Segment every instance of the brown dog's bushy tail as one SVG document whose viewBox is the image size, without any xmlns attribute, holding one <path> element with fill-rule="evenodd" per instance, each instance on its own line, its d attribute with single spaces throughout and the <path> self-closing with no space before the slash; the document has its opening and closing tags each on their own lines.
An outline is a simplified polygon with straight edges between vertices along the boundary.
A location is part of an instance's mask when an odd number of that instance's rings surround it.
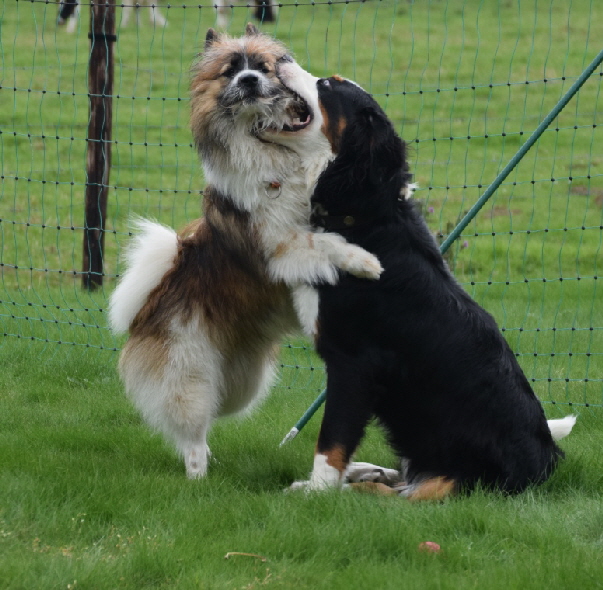
<svg viewBox="0 0 603 590">
<path fill-rule="evenodd" d="M 174 230 L 161 224 L 145 219 L 135 219 L 132 224 L 135 234 L 126 250 L 125 259 L 127 267 L 110 299 L 109 314 L 109 322 L 112 329 L 115 333 L 123 333 L 128 331 L 132 322 L 146 301 L 150 293 L 160 282 L 167 271 L 171 269 L 178 252 L 178 236 Z"/>
</svg>

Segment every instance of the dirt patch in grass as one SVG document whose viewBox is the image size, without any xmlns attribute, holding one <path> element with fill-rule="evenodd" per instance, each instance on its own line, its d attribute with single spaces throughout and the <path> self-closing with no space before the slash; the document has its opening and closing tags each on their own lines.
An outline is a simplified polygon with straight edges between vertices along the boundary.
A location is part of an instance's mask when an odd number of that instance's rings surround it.
<svg viewBox="0 0 603 590">
<path fill-rule="evenodd" d="M 591 197 L 594 203 L 599 207 L 603 207 L 603 190 L 592 190 L 585 186 L 572 186 L 571 191 L 570 189 L 571 194 L 588 197 Z"/>
<path fill-rule="evenodd" d="M 509 209 L 508 207 L 500 206 L 495 206 L 489 211 L 488 216 L 491 218 L 506 216 L 510 216 L 517 215 L 522 213 L 522 209 Z"/>
</svg>

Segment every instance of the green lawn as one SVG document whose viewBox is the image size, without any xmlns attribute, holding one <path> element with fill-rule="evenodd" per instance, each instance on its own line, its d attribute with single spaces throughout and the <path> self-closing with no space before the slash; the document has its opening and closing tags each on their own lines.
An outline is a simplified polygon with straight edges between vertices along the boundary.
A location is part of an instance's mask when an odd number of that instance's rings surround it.
<svg viewBox="0 0 603 590">
<path fill-rule="evenodd" d="M 293 442 L 279 449 L 278 442 L 313 398 L 312 392 L 291 382 L 291 370 L 283 378 L 290 389 L 278 388 L 268 402 L 246 419 L 218 422 L 209 439 L 214 458 L 205 481 L 187 481 L 182 463 L 160 437 L 151 434 L 127 402 L 115 374 L 112 353 L 72 347 L 67 354 L 42 352 L 38 343 L 17 342 L 3 348 L 3 374 L 0 398 L 0 573 L 3 588 L 33 590 L 75 587 L 96 589 L 131 588 L 225 589 L 262 588 L 374 588 L 451 589 L 600 588 L 602 583 L 603 515 L 601 496 L 603 481 L 603 416 L 600 410 L 582 410 L 573 434 L 561 444 L 568 455 L 548 484 L 514 498 L 482 493 L 437 504 L 413 505 L 396 498 L 380 498 L 350 493 L 286 494 L 282 491 L 293 479 L 305 477 L 310 469 L 319 420 L 312 421 Z M 392 459 L 377 431 L 372 429 L 357 458 L 392 465 Z M 438 555 L 421 554 L 417 546 L 423 541 L 436 541 L 442 548 Z M 237 555 L 225 560 L 227 552 L 254 553 L 267 559 Z M 550 416 L 564 413 L 549 406 Z M 43 365 L 32 360 L 44 357 Z"/>
<path fill-rule="evenodd" d="M 551 418 L 578 412 L 576 431 L 562 445 L 568 457 L 548 484 L 514 499 L 484 493 L 435 505 L 413 506 L 397 500 L 333 493 L 310 496 L 281 493 L 292 480 L 308 474 L 319 421 L 316 417 L 293 443 L 279 449 L 280 440 L 323 387 L 322 365 L 304 339 L 283 347 L 281 380 L 267 403 L 246 419 L 218 423 L 209 438 L 215 456 L 206 481 L 189 482 L 175 453 L 143 425 L 125 398 L 114 369 L 121 341 L 107 330 L 105 310 L 133 212 L 177 226 L 199 215 L 203 179 L 188 128 L 188 69 L 214 20 L 213 9 L 192 4 L 161 6 L 169 27 L 153 30 L 144 14 L 141 26 L 120 30 L 116 47 L 113 152 L 105 255 L 106 287 L 91 294 L 80 289 L 87 116 L 88 8 L 83 5 L 79 31 L 71 36 L 55 26 L 57 6 L 43 1 L 10 0 L 0 8 L 0 587 L 15 588 L 398 588 L 602 588 L 603 309 L 599 287 L 603 230 L 603 159 L 600 154 L 601 71 L 597 71 L 450 249 L 448 259 L 459 280 L 497 319 Z M 285 4 L 275 24 L 262 27 L 287 43 L 302 64 L 318 76 L 338 72 L 357 81 L 378 98 L 407 142 L 425 216 L 434 232 L 447 235 L 601 48 L 595 1 L 373 0 L 361 3 Z M 358 459 L 391 464 L 392 458 L 377 430 L 371 430 Z M 235 6 L 231 30 L 237 35 L 252 16 L 247 6 Z M 440 555 L 424 555 L 416 547 L 427 539 L 442 544 Z M 262 555 L 268 561 L 246 556 L 223 557 L 232 550 Z"/>
</svg>

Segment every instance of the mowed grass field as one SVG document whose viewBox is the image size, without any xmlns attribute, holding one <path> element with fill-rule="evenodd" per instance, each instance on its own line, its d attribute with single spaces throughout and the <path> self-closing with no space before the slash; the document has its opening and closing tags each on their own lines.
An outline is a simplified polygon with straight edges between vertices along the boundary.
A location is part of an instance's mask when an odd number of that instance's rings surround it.
<svg viewBox="0 0 603 590">
<path fill-rule="evenodd" d="M 213 8 L 187 4 L 162 8 L 169 27 L 154 30 L 142 9 L 140 26 L 119 30 L 116 55 L 113 143 L 103 289 L 89 294 L 80 289 L 87 116 L 88 8 L 84 5 L 78 31 L 72 36 L 55 26 L 57 5 L 18 0 L 0 8 L 0 588 L 418 588 L 595 588 L 603 586 L 603 453 L 603 314 L 599 289 L 603 216 L 600 140 L 600 68 L 451 248 L 448 259 L 459 280 L 497 319 L 551 418 L 577 412 L 579 419 L 573 435 L 561 443 L 568 456 L 548 484 L 517 497 L 480 493 L 438 504 L 410 505 L 401 500 L 349 494 L 283 494 L 290 482 L 308 475 L 319 422 L 317 416 L 294 441 L 279 449 L 279 442 L 323 387 L 323 369 L 307 341 L 297 338 L 283 346 L 281 380 L 266 403 L 247 417 L 218 423 L 209 438 L 214 457 L 206 480 L 190 483 L 172 449 L 145 427 L 125 397 L 115 371 L 119 341 L 106 329 L 106 302 L 115 280 L 131 214 L 147 215 L 176 227 L 199 215 L 203 177 L 188 129 L 188 70 L 214 18 Z M 337 72 L 354 79 L 375 95 L 409 144 L 411 164 L 421 189 L 416 193 L 434 233 L 447 234 L 601 48 L 594 2 L 373 1 L 362 3 L 283 5 L 277 23 L 261 27 L 289 45 L 301 64 L 319 76 Z M 357 458 L 393 466 L 393 459 L 376 427 L 371 428 Z M 235 6 L 230 31 L 238 35 L 253 15 L 246 6 Z M 441 544 L 440 554 L 424 554 L 417 549 L 424 540 Z"/>
</svg>

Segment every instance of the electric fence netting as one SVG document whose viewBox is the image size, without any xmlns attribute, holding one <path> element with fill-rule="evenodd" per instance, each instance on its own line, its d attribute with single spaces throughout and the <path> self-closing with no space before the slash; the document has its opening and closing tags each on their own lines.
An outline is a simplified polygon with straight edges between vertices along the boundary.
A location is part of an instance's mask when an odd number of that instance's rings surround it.
<svg viewBox="0 0 603 590">
<path fill-rule="evenodd" d="M 445 255 L 456 276 L 474 298 L 495 316 L 535 390 L 543 402 L 581 406 L 603 406 L 603 300 L 599 288 L 603 238 L 603 159 L 598 150 L 602 71 L 599 65 L 469 221 L 452 244 L 446 240 L 505 167 L 601 51 L 594 2 L 435 0 L 304 1 L 279 3 L 275 20 L 258 26 L 286 43 L 303 66 L 317 76 L 339 73 L 358 82 L 380 102 L 411 149 L 411 166 L 420 188 L 415 195 L 431 228 L 447 249 Z M 128 219 L 133 215 L 150 217 L 177 228 L 200 215 L 200 193 L 205 185 L 188 126 L 188 70 L 210 26 L 225 26 L 235 36 L 257 17 L 255 4 L 230 3 L 219 16 L 213 4 L 119 3 L 115 11 L 115 37 L 89 35 L 94 3 L 82 2 L 69 24 L 57 25 L 58 4 L 40 0 L 6 0 L 0 14 L 0 347 L 21 347 L 34 358 L 44 351 L 67 355 L 76 347 L 86 347 L 110 368 L 122 343 L 107 328 L 106 304 L 120 270 L 120 254 L 128 239 Z M 112 44 L 114 65 L 111 134 L 99 143 L 111 147 L 110 170 L 100 181 L 108 196 L 101 227 L 103 239 L 100 289 L 82 289 L 84 236 L 90 230 L 84 197 L 91 183 L 88 160 L 92 94 L 88 86 L 94 44 Z M 300 337 L 283 346 L 280 390 L 307 391 L 310 399 L 322 389 L 325 373 L 309 342 Z M 137 12 L 126 24 L 128 8 Z"/>
</svg>

